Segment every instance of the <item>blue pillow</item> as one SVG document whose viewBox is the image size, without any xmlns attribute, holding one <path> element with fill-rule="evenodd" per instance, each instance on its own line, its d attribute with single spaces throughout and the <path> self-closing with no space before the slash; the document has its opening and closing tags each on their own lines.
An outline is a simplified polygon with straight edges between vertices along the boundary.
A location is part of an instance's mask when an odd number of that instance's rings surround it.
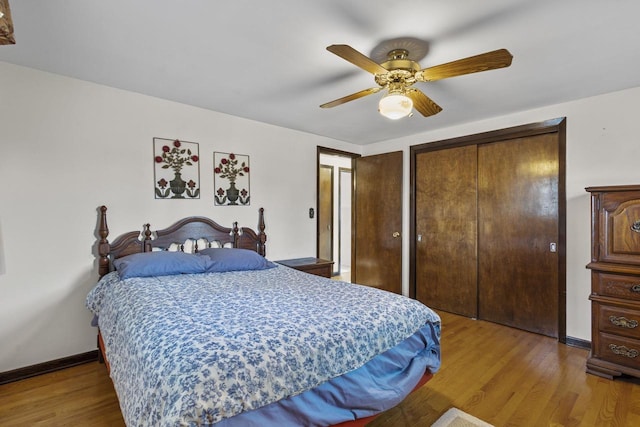
<svg viewBox="0 0 640 427">
<path fill-rule="evenodd" d="M 218 272 L 237 271 L 258 270 L 267 269 L 276 267 L 276 264 L 272 263 L 256 252 L 247 249 L 229 248 L 206 248 L 197 253 L 210 260 L 206 269 L 207 272 Z"/>
<path fill-rule="evenodd" d="M 115 260 L 114 265 L 121 279 L 133 277 L 144 277 L 198 273 L 204 273 L 207 266 L 206 260 L 201 257 L 195 255 L 181 252 L 155 251 L 149 252 L 132 254 Z"/>
</svg>

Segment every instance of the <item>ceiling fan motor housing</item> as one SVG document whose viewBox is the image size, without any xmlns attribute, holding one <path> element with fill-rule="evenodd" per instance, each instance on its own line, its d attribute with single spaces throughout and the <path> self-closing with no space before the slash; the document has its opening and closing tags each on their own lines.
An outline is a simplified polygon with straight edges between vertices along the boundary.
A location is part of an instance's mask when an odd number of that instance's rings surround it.
<svg viewBox="0 0 640 427">
<path fill-rule="evenodd" d="M 377 84 L 383 87 L 394 84 L 406 86 L 410 86 L 416 82 L 415 75 L 421 68 L 419 64 L 412 60 L 408 59 L 408 51 L 404 49 L 396 49 L 389 52 L 387 56 L 388 60 L 380 65 L 389 71 L 387 73 L 379 74 L 375 74 L 375 80 Z"/>
</svg>

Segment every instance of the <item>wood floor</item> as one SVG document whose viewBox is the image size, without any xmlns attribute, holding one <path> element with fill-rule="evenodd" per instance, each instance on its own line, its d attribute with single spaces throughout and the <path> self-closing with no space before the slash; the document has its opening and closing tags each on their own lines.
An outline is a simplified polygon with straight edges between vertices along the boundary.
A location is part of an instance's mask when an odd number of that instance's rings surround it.
<svg viewBox="0 0 640 427">
<path fill-rule="evenodd" d="M 446 313 L 440 313 L 443 320 L 442 351 L 442 367 L 432 380 L 397 407 L 390 410 L 371 423 L 369 427 L 392 426 L 429 426 L 450 407 L 455 406 L 498 427 L 509 426 L 640 426 L 640 381 L 628 378 L 611 381 L 584 373 L 587 351 L 558 343 L 553 339 L 482 321 L 477 321 Z M 0 386 L 0 426 L 124 426 L 114 391 L 104 367 L 96 362 Z"/>
</svg>

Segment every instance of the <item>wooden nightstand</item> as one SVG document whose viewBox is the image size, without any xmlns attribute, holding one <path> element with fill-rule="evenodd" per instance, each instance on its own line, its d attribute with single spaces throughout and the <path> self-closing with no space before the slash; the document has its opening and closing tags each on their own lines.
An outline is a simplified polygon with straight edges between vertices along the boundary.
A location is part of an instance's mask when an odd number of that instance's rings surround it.
<svg viewBox="0 0 640 427">
<path fill-rule="evenodd" d="M 334 261 L 331 261 L 317 258 L 309 257 L 307 258 L 300 258 L 284 260 L 279 260 L 275 262 L 307 273 L 329 278 L 331 278 Z"/>
</svg>

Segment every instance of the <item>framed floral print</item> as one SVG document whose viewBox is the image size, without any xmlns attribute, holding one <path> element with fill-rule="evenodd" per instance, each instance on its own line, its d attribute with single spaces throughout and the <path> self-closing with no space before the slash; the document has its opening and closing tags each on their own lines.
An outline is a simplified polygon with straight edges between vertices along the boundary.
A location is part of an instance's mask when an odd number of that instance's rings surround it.
<svg viewBox="0 0 640 427">
<path fill-rule="evenodd" d="M 154 175 L 155 199 L 200 199 L 199 153 L 198 143 L 159 138 L 153 138 L 154 150 Z"/>
<path fill-rule="evenodd" d="M 215 205 L 221 206 L 240 205 L 250 205 L 250 200 L 249 175 L 250 171 L 248 155 L 240 155 L 232 153 L 228 153 L 214 152 L 214 182 L 215 196 L 214 194 Z"/>
</svg>

